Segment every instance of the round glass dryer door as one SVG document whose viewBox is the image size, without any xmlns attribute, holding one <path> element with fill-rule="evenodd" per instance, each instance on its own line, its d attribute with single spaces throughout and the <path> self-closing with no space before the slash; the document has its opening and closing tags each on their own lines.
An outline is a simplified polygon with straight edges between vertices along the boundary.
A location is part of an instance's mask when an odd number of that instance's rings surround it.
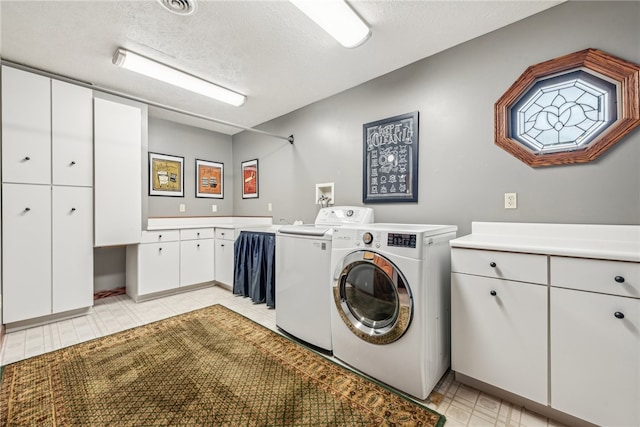
<svg viewBox="0 0 640 427">
<path fill-rule="evenodd" d="M 412 318 L 413 310 L 411 291 L 403 274 L 392 262 L 385 257 L 377 253 L 369 251 L 356 251 L 346 256 L 336 268 L 333 289 L 334 300 L 340 316 L 350 330 L 361 339 L 374 344 L 386 344 L 396 341 L 405 333 L 409 326 Z"/>
</svg>

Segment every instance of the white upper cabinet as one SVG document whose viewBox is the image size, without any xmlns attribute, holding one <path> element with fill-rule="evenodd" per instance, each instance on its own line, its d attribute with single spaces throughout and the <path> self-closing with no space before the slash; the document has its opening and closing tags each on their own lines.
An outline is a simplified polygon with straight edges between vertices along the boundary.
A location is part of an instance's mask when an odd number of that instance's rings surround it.
<svg viewBox="0 0 640 427">
<path fill-rule="evenodd" d="M 2 182 L 38 184 L 51 184 L 51 82 L 49 78 L 8 67 L 2 66 Z"/>
<path fill-rule="evenodd" d="M 53 185 L 68 185 L 89 187 L 93 185 L 93 92 L 89 89 L 52 79 L 52 149 Z"/>
<path fill-rule="evenodd" d="M 95 234 L 94 243 L 95 247 L 122 245 L 139 243 L 141 238 L 142 204 L 141 200 L 142 176 L 142 109 L 133 106 L 98 98 L 94 98 L 94 134 L 95 172 L 94 183 L 95 199 L 94 203 L 95 223 Z"/>
</svg>

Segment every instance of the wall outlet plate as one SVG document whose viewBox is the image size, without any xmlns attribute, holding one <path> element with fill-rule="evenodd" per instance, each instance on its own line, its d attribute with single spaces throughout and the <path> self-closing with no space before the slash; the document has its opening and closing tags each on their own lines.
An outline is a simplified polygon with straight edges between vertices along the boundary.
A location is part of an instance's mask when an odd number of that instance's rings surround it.
<svg viewBox="0 0 640 427">
<path fill-rule="evenodd" d="M 504 193 L 504 208 L 507 209 L 516 209 L 517 207 L 517 193 Z"/>
</svg>

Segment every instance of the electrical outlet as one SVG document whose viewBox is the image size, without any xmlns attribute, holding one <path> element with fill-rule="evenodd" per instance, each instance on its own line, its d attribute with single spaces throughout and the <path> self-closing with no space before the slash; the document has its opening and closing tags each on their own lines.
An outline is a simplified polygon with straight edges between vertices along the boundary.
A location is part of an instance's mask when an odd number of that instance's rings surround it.
<svg viewBox="0 0 640 427">
<path fill-rule="evenodd" d="M 504 193 L 504 208 L 507 209 L 516 209 L 517 207 L 517 193 Z"/>
<path fill-rule="evenodd" d="M 214 204 L 212 206 L 212 212 L 215 212 L 213 213 L 217 212 L 217 206 L 218 205 Z"/>
<path fill-rule="evenodd" d="M 184 212 L 186 211 L 186 207 L 185 204 L 180 204 L 179 206 L 179 210 L 180 212 Z"/>
<path fill-rule="evenodd" d="M 268 211 L 271 212 L 272 210 L 272 203 L 268 203 Z"/>
</svg>

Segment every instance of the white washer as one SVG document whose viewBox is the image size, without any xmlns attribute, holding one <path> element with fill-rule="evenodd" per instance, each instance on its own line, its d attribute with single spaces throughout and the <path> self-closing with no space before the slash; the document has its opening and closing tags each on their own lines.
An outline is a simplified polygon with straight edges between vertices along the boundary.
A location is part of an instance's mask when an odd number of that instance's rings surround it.
<svg viewBox="0 0 640 427">
<path fill-rule="evenodd" d="M 333 299 L 331 314 L 333 355 L 355 369 L 419 399 L 426 399 L 450 365 L 450 240 L 456 236 L 457 227 L 448 225 L 388 224 L 373 224 L 361 226 L 336 228 L 333 233 L 332 264 Z"/>
<path fill-rule="evenodd" d="M 276 325 L 290 335 L 322 350 L 332 351 L 330 322 L 331 286 L 331 272 L 330 265 L 333 228 L 346 224 L 365 224 L 373 222 L 373 210 L 369 208 L 349 206 L 323 208 L 319 211 L 314 224 L 283 226 L 279 228 L 276 237 Z"/>
</svg>

